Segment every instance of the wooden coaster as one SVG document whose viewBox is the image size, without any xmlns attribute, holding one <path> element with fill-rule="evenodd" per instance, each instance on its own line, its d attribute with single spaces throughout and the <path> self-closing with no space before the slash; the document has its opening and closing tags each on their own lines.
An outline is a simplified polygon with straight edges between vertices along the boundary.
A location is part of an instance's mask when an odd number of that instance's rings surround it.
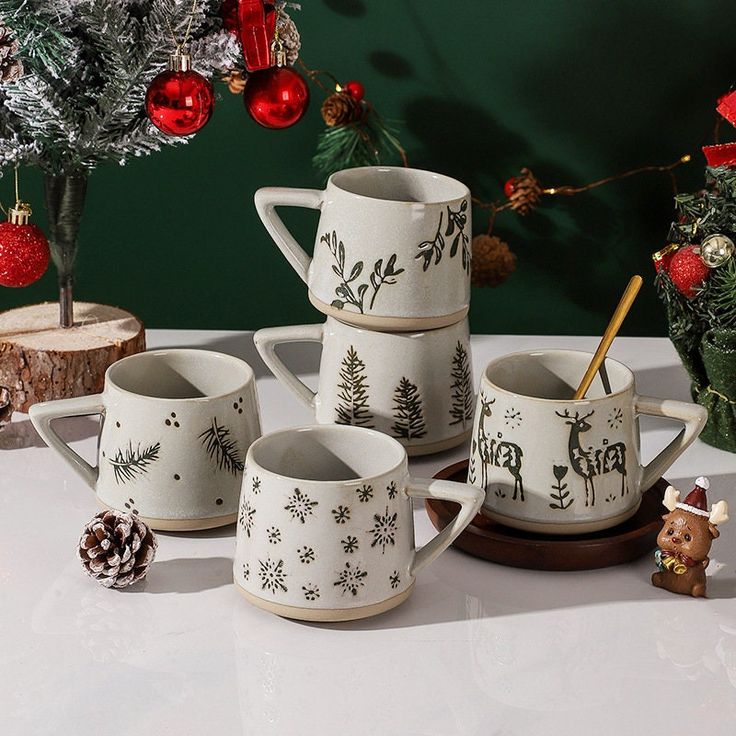
<svg viewBox="0 0 736 736">
<path fill-rule="evenodd" d="M 667 511 L 661 503 L 668 483 L 661 478 L 650 490 L 643 494 L 641 504 L 636 514 L 618 526 L 592 533 L 577 535 L 546 535 L 527 532 L 504 526 L 479 513 L 470 524 L 453 543 L 454 546 L 474 556 L 504 565 L 538 570 L 563 571 L 594 569 L 630 562 L 652 551 L 656 546 L 656 537 L 662 526 L 661 515 Z M 458 505 L 450 502 L 427 499 L 425 505 L 430 520 L 438 530 L 442 530 L 457 515 Z M 463 482 L 467 480 L 468 461 L 464 460 L 447 467 L 436 474 L 434 478 Z"/>
</svg>

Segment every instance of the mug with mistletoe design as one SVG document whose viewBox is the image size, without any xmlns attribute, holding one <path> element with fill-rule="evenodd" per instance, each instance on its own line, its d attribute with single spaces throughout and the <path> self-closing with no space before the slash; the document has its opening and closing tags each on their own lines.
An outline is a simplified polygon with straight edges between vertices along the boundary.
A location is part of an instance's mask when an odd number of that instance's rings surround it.
<svg viewBox="0 0 736 736">
<path fill-rule="evenodd" d="M 428 171 L 398 167 L 370 166 L 338 171 L 330 177 L 324 190 L 271 187 L 259 189 L 254 196 L 256 209 L 267 230 L 296 272 L 308 286 L 310 300 L 318 310 L 348 323 L 378 329 L 399 331 L 437 328 L 455 323 L 465 317 L 469 309 L 472 237 L 470 192 L 464 184 L 447 176 Z M 276 206 L 307 207 L 321 211 L 312 257 L 297 243 L 276 212 Z"/>
<path fill-rule="evenodd" d="M 246 598 L 259 607 L 285 617 L 306 620 L 336 621 L 362 618 L 384 612 L 400 604 L 411 595 L 417 573 L 442 553 L 471 521 L 483 502 L 483 492 L 469 485 L 447 481 L 410 478 L 406 450 L 395 440 L 374 430 L 354 426 L 314 425 L 282 430 L 264 436 L 252 444 L 247 455 L 241 495 L 234 566 L 234 582 Z M 435 498 L 459 503 L 460 509 L 453 522 L 420 549 L 416 549 L 411 498 Z"/>
<path fill-rule="evenodd" d="M 206 529 L 233 523 L 236 519 L 245 452 L 261 432 L 254 371 L 245 362 L 229 355 L 197 349 L 167 349 L 140 353 L 115 362 L 106 371 L 104 393 L 36 404 L 30 408 L 30 419 L 44 441 L 59 453 L 95 492 L 101 506 L 136 513 L 153 529 L 170 530 Z M 100 414 L 101 423 L 96 467 L 89 464 L 62 440 L 50 424 L 57 418 Z"/>
</svg>

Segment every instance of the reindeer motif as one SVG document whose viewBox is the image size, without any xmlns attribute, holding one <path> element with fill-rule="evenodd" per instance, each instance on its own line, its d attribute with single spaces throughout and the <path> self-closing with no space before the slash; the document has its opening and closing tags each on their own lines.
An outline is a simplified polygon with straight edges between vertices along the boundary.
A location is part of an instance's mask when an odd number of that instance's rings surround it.
<svg viewBox="0 0 736 736">
<path fill-rule="evenodd" d="M 621 474 L 621 497 L 629 493 L 626 466 L 626 447 L 623 441 L 597 448 L 583 449 L 580 443 L 580 434 L 591 429 L 591 424 L 585 420 L 595 412 L 595 409 L 581 417 L 578 411 L 572 416 L 566 408 L 565 413 L 555 412 L 560 417 L 566 420 L 566 424 L 570 425 L 569 448 L 569 458 L 574 471 L 584 479 L 586 497 L 585 506 L 595 506 L 595 494 L 594 477 L 602 475 L 615 471 Z"/>
<path fill-rule="evenodd" d="M 507 441 L 499 441 L 495 438 L 491 439 L 485 428 L 485 420 L 492 416 L 492 406 L 496 400 L 488 400 L 485 395 L 481 393 L 480 398 L 480 414 L 478 420 L 477 436 L 473 441 L 473 454 L 477 448 L 481 463 L 481 473 L 480 486 L 485 490 L 488 485 L 488 467 L 493 466 L 508 469 L 514 480 L 513 500 L 525 500 L 521 472 L 523 452 L 518 445 Z"/>
</svg>

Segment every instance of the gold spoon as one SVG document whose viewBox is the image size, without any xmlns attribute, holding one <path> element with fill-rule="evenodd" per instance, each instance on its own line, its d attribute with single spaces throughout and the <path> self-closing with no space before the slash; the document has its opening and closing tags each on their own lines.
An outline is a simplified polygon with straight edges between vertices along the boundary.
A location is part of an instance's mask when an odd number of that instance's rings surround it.
<svg viewBox="0 0 736 736">
<path fill-rule="evenodd" d="M 573 397 L 576 400 L 584 398 L 596 373 L 600 370 L 609 349 L 631 307 L 644 281 L 640 275 L 634 275 L 630 280 L 612 317 L 606 329 L 595 353 Z"/>
</svg>

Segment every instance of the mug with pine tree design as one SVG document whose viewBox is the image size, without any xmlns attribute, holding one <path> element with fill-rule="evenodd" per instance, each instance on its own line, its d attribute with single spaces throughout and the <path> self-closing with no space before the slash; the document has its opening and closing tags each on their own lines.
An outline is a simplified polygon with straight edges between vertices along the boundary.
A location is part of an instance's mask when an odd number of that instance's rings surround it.
<svg viewBox="0 0 736 736">
<path fill-rule="evenodd" d="M 259 330 L 254 338 L 259 353 L 274 375 L 305 404 L 314 411 L 317 423 L 324 424 L 334 423 L 374 428 L 399 440 L 411 455 L 431 454 L 462 444 L 470 436 L 475 400 L 469 330 L 467 318 L 453 325 L 430 331 L 393 333 L 358 328 L 328 317 L 324 324 L 280 327 Z M 312 391 L 276 354 L 277 345 L 293 342 L 316 342 L 322 345 L 318 391 Z"/>
</svg>

